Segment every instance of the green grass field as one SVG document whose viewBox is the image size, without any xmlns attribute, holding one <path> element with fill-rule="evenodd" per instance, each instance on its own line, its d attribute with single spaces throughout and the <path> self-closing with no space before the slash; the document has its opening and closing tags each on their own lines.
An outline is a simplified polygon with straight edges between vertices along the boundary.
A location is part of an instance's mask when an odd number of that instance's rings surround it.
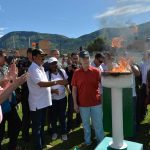
<svg viewBox="0 0 150 150">
<path fill-rule="evenodd" d="M 47 130 L 47 127 L 45 127 L 46 141 L 46 145 L 47 143 L 48 147 L 43 149 L 46 150 L 74 150 L 76 146 L 77 147 L 81 150 L 94 150 L 97 144 L 95 139 L 94 138 L 94 134 L 92 133 L 93 142 L 92 145 L 88 146 L 89 147 L 84 146 L 83 133 L 84 135 L 83 128 L 81 127 L 75 127 L 73 131 L 69 134 L 68 135 L 68 141 L 64 142 L 60 139 L 60 136 L 56 141 L 52 141 L 50 136 Z M 150 150 L 150 106 L 149 104 L 147 115 L 146 115 L 144 120 L 141 124 L 139 129 L 137 133 L 137 135 L 134 139 L 134 141 L 132 138 L 132 141 L 139 142 L 139 143 L 143 143 L 144 147 L 144 150 Z M 33 139 L 31 135 L 30 138 L 30 143 L 24 143 L 21 138 L 21 131 L 19 137 L 18 141 L 19 145 L 23 148 L 26 148 L 26 150 L 33 150 L 33 146 L 32 143 Z M 3 143 L 3 149 L 6 150 L 7 148 L 8 143 L 8 139 L 4 139 L 2 145 Z M 21 109 L 18 110 L 20 116 L 21 118 Z"/>
</svg>

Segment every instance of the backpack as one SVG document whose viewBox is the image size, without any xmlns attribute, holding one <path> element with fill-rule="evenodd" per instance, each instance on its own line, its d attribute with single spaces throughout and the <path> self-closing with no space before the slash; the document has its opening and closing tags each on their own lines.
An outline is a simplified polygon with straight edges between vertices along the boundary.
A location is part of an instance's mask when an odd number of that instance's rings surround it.
<svg viewBox="0 0 150 150">
<path fill-rule="evenodd" d="M 65 77 L 62 71 L 60 70 L 62 69 L 58 69 L 58 72 L 63 79 L 64 81 L 65 79 Z M 51 81 L 51 71 L 49 69 L 48 73 L 49 71 L 49 81 Z"/>
</svg>

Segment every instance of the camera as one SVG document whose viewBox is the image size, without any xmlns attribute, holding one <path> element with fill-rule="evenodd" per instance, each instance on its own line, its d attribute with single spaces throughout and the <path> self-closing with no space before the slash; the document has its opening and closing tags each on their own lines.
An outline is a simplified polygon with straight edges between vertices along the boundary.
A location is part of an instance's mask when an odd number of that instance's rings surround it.
<svg viewBox="0 0 150 150">
<path fill-rule="evenodd" d="M 18 57 L 17 67 L 20 68 L 28 68 L 29 66 L 29 62 L 27 58 L 25 57 L 20 57 L 19 59 Z"/>
<path fill-rule="evenodd" d="M 71 68 L 72 66 L 72 69 L 77 69 L 78 68 L 76 64 L 72 64 Z"/>
</svg>

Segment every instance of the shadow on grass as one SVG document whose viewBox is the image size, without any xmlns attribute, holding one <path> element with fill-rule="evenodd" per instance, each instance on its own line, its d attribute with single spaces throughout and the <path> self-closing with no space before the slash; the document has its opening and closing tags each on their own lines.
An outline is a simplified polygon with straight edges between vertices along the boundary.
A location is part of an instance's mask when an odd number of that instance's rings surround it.
<svg viewBox="0 0 150 150">
<path fill-rule="evenodd" d="M 60 137 L 60 135 L 57 140 L 53 141 L 52 142 L 50 134 L 46 131 L 45 132 L 46 143 L 48 146 L 48 147 L 43 149 L 44 150 L 74 150 L 76 146 L 77 147 L 81 150 L 94 150 L 96 146 L 96 144 L 97 144 L 95 139 L 92 140 L 92 144 L 89 146 L 85 146 L 84 143 L 84 133 L 82 128 L 76 128 L 74 131 L 69 134 L 68 135 L 68 140 L 66 141 L 62 141 Z M 30 136 L 30 142 L 28 143 L 23 142 L 20 134 L 18 141 L 18 143 L 23 149 L 24 150 L 34 150 L 33 145 L 33 138 L 34 137 Z M 3 150 L 7 150 L 8 144 L 8 139 L 7 139 L 3 141 L 3 147 L 2 145 Z M 94 137 L 93 132 L 92 130 L 92 137 Z M 49 146 L 51 148 L 48 148 Z"/>
<path fill-rule="evenodd" d="M 96 146 L 96 142 L 97 141 L 93 140 L 91 145 L 90 146 L 86 146 L 85 147 L 83 138 L 84 136 L 83 130 L 84 129 L 80 128 L 79 129 L 74 131 L 68 135 L 68 140 L 66 142 L 62 142 L 56 145 L 49 149 L 52 150 L 69 150 L 73 149 L 72 150 L 76 148 L 74 147 L 77 147 L 81 150 L 94 150 Z M 53 141 L 51 144 L 53 145 Z"/>
<path fill-rule="evenodd" d="M 77 127 L 79 128 L 75 128 L 69 135 L 68 133 L 68 140 L 65 142 L 61 140 L 60 135 L 60 133 L 58 139 L 55 141 L 53 141 L 52 142 L 51 137 L 48 131 L 45 131 L 46 139 L 46 144 L 52 147 L 48 148 L 44 148 L 43 150 L 74 150 L 75 147 L 77 147 L 81 150 L 93 150 L 96 148 L 97 144 L 95 139 L 91 140 L 93 141 L 91 145 L 89 146 L 85 146 L 84 143 L 84 135 L 83 128 Z M 150 150 L 150 124 L 141 124 L 136 136 L 134 138 L 130 139 L 131 138 L 127 138 L 125 139 L 131 141 L 141 143 L 144 145 L 144 149 L 142 150 Z M 27 150 L 34 150 L 33 147 L 33 143 L 32 145 L 33 139 L 31 135 L 30 137 L 30 143 L 24 143 L 22 140 L 22 136 L 20 135 L 18 140 L 18 144 L 23 148 Z M 3 142 L 3 150 L 7 150 L 8 144 L 8 139 L 5 139 Z M 94 137 L 94 133 L 92 129 L 92 137 Z M 108 136 L 110 136 L 109 134 Z"/>
</svg>

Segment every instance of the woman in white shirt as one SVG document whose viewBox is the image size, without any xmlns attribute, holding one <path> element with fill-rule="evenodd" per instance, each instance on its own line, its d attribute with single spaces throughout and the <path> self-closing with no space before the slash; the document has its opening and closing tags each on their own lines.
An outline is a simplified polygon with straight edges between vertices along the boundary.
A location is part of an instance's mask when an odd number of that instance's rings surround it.
<svg viewBox="0 0 150 150">
<path fill-rule="evenodd" d="M 66 92 L 66 87 L 63 85 L 56 84 L 58 85 L 51 86 L 52 100 L 52 106 L 50 107 L 51 117 L 52 135 L 52 140 L 56 140 L 57 138 L 57 120 L 59 117 L 59 121 L 61 126 L 61 132 L 62 140 L 65 141 L 67 140 L 66 127 L 66 107 L 67 103 Z M 48 76 L 49 81 L 53 81 L 57 82 L 59 80 L 67 80 L 68 78 L 68 77 L 64 69 L 59 69 L 58 65 L 58 61 L 55 57 L 51 57 L 48 61 L 49 65 L 49 70 L 45 73 L 47 73 L 47 78 Z"/>
</svg>

